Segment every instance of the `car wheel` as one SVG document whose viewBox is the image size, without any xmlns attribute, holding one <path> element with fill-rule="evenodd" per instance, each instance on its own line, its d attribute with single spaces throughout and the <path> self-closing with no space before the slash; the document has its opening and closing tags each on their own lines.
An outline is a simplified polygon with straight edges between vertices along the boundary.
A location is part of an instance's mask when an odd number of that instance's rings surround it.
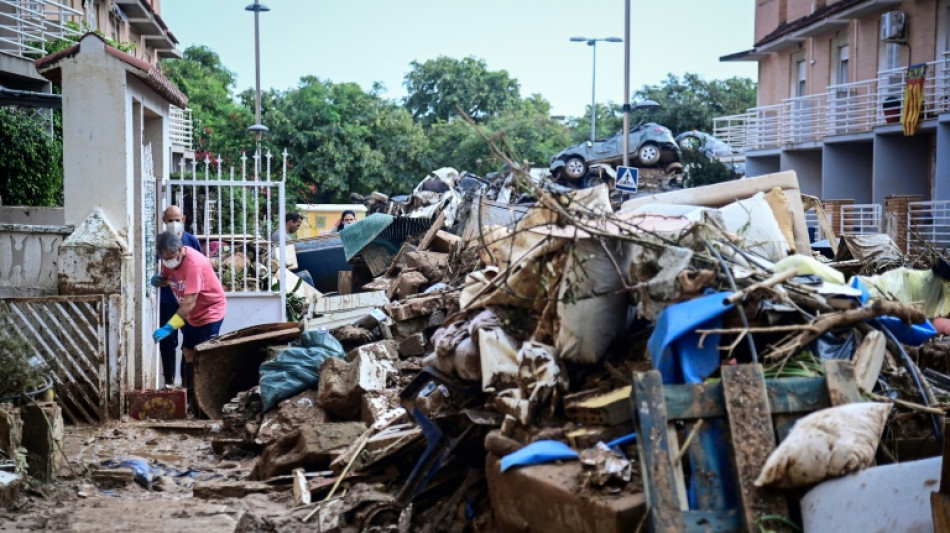
<svg viewBox="0 0 950 533">
<path fill-rule="evenodd" d="M 642 164 L 647 166 L 654 165 L 659 162 L 662 154 L 660 149 L 656 144 L 648 143 L 640 147 L 637 153 L 638 158 L 641 163 Z"/>
<path fill-rule="evenodd" d="M 583 177 L 587 171 L 587 166 L 583 159 L 577 156 L 572 156 L 565 160 L 565 164 L 563 168 L 563 172 L 569 179 L 578 179 Z"/>
<path fill-rule="evenodd" d="M 698 137 L 691 135 L 683 137 L 679 142 L 680 149 L 694 150 L 700 148 L 702 144 L 701 140 Z"/>
</svg>

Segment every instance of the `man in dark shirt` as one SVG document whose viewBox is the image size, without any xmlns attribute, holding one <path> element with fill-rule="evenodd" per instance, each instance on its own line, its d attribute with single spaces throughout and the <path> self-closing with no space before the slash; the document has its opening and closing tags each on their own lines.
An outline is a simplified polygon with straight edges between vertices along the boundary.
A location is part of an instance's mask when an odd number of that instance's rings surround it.
<svg viewBox="0 0 950 533">
<path fill-rule="evenodd" d="M 185 219 L 180 209 L 174 205 L 170 205 L 163 213 L 162 219 L 165 225 L 165 230 L 177 234 L 181 239 L 184 245 L 194 249 L 201 253 L 201 245 L 195 236 L 185 231 L 184 226 Z M 164 379 L 166 386 L 174 386 L 176 356 L 179 340 L 179 332 L 176 331 L 160 342 L 160 349 Z M 162 286 L 160 293 L 160 324 L 166 324 L 176 312 L 180 304 L 169 286 Z"/>
</svg>

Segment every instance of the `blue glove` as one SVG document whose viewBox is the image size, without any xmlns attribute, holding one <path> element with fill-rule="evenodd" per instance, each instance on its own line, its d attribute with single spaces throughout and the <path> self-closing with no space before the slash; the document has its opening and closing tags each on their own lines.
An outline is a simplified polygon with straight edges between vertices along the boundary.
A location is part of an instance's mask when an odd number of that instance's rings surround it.
<svg viewBox="0 0 950 533">
<path fill-rule="evenodd" d="M 170 324 L 166 324 L 166 325 L 156 330 L 153 334 L 153 338 L 156 343 L 161 341 L 170 335 L 175 331 L 174 327 Z"/>
<path fill-rule="evenodd" d="M 153 287 L 161 287 L 164 280 L 164 277 L 160 275 L 157 274 L 152 276 L 150 282 Z"/>
</svg>

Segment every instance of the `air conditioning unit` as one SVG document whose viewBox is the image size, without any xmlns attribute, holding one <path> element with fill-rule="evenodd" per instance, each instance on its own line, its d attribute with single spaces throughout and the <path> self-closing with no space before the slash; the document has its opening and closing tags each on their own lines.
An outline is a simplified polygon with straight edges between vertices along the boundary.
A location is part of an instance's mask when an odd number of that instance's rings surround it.
<svg viewBox="0 0 950 533">
<path fill-rule="evenodd" d="M 883 14 L 881 22 L 881 29 L 880 40 L 886 42 L 896 42 L 901 43 L 907 41 L 907 31 L 906 14 L 901 11 L 891 11 Z"/>
</svg>

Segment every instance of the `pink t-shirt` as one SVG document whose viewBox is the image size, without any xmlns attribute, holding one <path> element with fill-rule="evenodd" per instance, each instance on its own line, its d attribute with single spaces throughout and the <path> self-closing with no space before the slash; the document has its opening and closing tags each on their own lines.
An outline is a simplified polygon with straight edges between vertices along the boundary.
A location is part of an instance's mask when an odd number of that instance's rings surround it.
<svg viewBox="0 0 950 533">
<path fill-rule="evenodd" d="M 226 311 L 226 299 L 223 288 L 214 271 L 209 259 L 197 251 L 185 247 L 185 255 L 178 267 L 172 270 L 162 264 L 162 276 L 169 280 L 169 285 L 179 302 L 185 295 L 198 294 L 195 305 L 186 321 L 189 325 L 197 327 L 218 321 L 224 318 Z"/>
</svg>

